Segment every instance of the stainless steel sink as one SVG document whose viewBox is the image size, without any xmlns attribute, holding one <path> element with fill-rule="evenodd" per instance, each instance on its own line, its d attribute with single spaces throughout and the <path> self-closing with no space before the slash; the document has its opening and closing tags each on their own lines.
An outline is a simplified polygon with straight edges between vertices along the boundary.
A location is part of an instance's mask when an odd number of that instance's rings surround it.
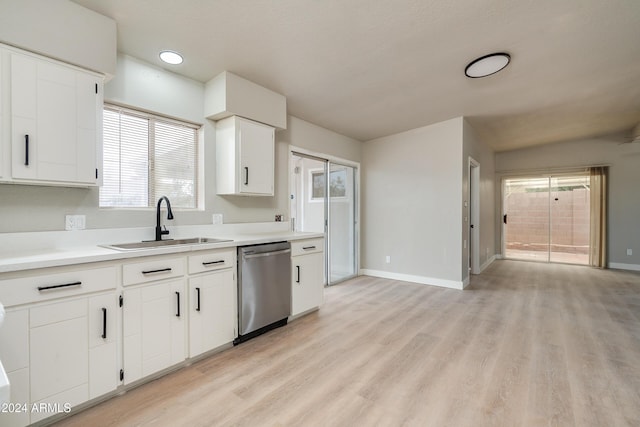
<svg viewBox="0 0 640 427">
<path fill-rule="evenodd" d="M 127 243 L 104 245 L 99 245 L 111 249 L 123 251 L 145 249 L 161 248 L 169 246 L 186 245 L 209 244 L 214 243 L 231 242 L 231 239 L 222 239 L 202 237 L 195 237 L 197 238 L 175 239 L 171 239 L 155 241 L 147 241 Z"/>
</svg>

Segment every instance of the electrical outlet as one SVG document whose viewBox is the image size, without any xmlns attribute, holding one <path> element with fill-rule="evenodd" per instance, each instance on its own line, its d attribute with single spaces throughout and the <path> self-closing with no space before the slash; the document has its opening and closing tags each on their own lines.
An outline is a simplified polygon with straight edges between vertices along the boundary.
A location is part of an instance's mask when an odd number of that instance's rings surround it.
<svg viewBox="0 0 640 427">
<path fill-rule="evenodd" d="M 80 230 L 84 230 L 86 226 L 86 215 L 65 215 L 65 230 L 70 231 Z"/>
<path fill-rule="evenodd" d="M 213 214 L 212 215 L 212 224 L 216 225 L 223 224 L 223 214 L 219 213 L 215 213 Z"/>
<path fill-rule="evenodd" d="M 385 261 L 388 265 L 390 262 L 390 256 L 387 255 L 385 259 Z"/>
<path fill-rule="evenodd" d="M 631 256 L 633 253 L 632 249 L 627 249 L 626 254 L 627 252 L 627 256 Z"/>
</svg>

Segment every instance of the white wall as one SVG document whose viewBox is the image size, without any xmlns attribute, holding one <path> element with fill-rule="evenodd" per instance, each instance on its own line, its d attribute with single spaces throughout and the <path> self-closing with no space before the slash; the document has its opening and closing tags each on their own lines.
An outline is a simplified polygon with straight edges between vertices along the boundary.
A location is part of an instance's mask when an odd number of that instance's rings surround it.
<svg viewBox="0 0 640 427">
<path fill-rule="evenodd" d="M 508 175 L 523 174 L 535 170 L 603 164 L 609 165 L 610 169 L 609 181 L 608 233 L 609 262 L 640 269 L 640 228 L 637 223 L 640 218 L 640 143 L 625 144 L 621 142 L 625 140 L 625 135 L 610 135 L 602 137 L 558 143 L 496 154 L 497 183 L 496 188 L 497 222 L 497 248 L 501 247 L 501 227 L 499 221 L 501 217 L 501 177 Z M 628 248 L 633 250 L 633 256 L 625 255 Z"/>
<path fill-rule="evenodd" d="M 204 84 L 202 83 L 156 67 L 130 56 L 119 54 L 115 77 L 105 85 L 105 101 L 125 105 L 152 112 L 162 112 L 163 115 L 202 124 L 205 120 L 203 111 L 204 107 Z"/>
<path fill-rule="evenodd" d="M 204 84 L 177 75 L 130 57 L 119 56 L 118 75 L 107 84 L 105 89 L 106 99 L 159 114 L 203 124 L 205 180 L 205 210 L 175 211 L 175 219 L 170 225 L 210 224 L 212 213 L 223 213 L 225 223 L 256 222 L 274 221 L 275 214 L 287 214 L 289 208 L 288 179 L 288 156 L 289 144 L 305 147 L 312 150 L 359 161 L 361 143 L 288 115 L 289 125 L 287 131 L 276 131 L 275 176 L 275 197 L 263 197 L 217 196 L 215 190 L 215 123 L 203 117 Z M 67 188 L 15 185 L 0 185 L 0 232 L 37 231 L 63 230 L 65 214 L 85 214 L 87 228 L 109 228 L 151 226 L 155 225 L 155 208 L 130 210 L 98 208 L 98 189 Z"/>
<path fill-rule="evenodd" d="M 0 5 L 0 42 L 6 43 L 95 71 L 110 75 L 116 73 L 116 21 L 67 0 L 1 0 Z"/>
<path fill-rule="evenodd" d="M 456 118 L 447 121 L 363 143 L 362 166 L 362 247 L 361 264 L 364 272 L 372 271 L 378 274 L 406 275 L 415 280 L 443 286 L 462 287 L 462 233 L 460 224 L 462 216 L 461 194 L 462 190 L 463 118 Z M 391 263 L 385 263 L 385 256 L 391 256 Z"/>
<path fill-rule="evenodd" d="M 277 136 L 281 141 L 297 147 L 306 149 L 317 153 L 328 154 L 343 159 L 359 162 L 361 161 L 363 143 L 356 140 L 321 127 L 304 120 L 292 116 L 288 116 L 287 130 L 277 131 Z"/>
<path fill-rule="evenodd" d="M 480 237 L 479 242 L 479 266 L 487 265 L 492 259 L 496 253 L 495 242 L 495 153 L 490 147 L 479 139 L 471 125 L 464 119 L 463 132 L 463 147 L 462 170 L 463 181 L 462 192 L 463 207 L 464 211 L 463 216 L 468 216 L 467 208 L 464 207 L 464 201 L 469 202 L 469 175 L 468 160 L 470 156 L 480 164 L 479 207 L 479 213 L 480 223 L 478 224 Z M 462 250 L 462 274 L 464 280 L 468 275 L 469 245 Z M 470 242 L 469 236 L 470 232 L 470 222 L 465 222 L 463 217 L 462 226 L 463 240 Z"/>
</svg>

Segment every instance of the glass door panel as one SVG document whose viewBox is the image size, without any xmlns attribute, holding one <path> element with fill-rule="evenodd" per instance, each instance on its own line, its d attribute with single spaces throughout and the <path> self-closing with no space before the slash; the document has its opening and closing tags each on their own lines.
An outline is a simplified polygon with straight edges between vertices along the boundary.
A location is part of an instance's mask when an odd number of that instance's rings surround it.
<svg viewBox="0 0 640 427">
<path fill-rule="evenodd" d="M 505 214 L 504 229 L 504 237 L 505 257 L 513 259 L 544 261 L 549 261 L 549 177 L 527 178 L 509 179 L 505 180 L 504 197 L 504 210 Z"/>
<path fill-rule="evenodd" d="M 587 265 L 589 261 L 590 205 L 590 176 L 586 175 L 558 176 L 551 176 L 550 181 L 550 256 L 549 261 L 554 262 L 581 264 Z"/>
<path fill-rule="evenodd" d="M 329 225 L 328 229 L 329 243 L 329 284 L 335 283 L 356 276 L 356 237 L 355 168 L 330 162 L 329 171 Z"/>
<path fill-rule="evenodd" d="M 327 165 L 326 161 L 304 156 L 292 155 L 291 180 L 292 185 L 291 194 L 291 220 L 293 223 L 293 230 L 301 232 L 325 232 L 326 202 L 325 177 Z"/>
</svg>

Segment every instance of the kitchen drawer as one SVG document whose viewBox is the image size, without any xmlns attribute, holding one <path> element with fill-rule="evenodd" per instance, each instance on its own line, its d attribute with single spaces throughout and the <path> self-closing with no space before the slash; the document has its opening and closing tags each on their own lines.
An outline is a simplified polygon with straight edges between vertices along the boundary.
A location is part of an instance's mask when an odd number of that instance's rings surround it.
<svg viewBox="0 0 640 427">
<path fill-rule="evenodd" d="M 218 270 L 228 268 L 235 267 L 236 253 L 236 248 L 227 248 L 229 249 L 210 251 L 204 251 L 201 253 L 197 253 L 188 257 L 188 268 L 189 274 L 193 274 L 208 271 Z"/>
<path fill-rule="evenodd" d="M 324 250 L 324 238 L 317 238 L 315 239 L 311 239 L 295 241 L 291 241 L 291 256 L 296 256 L 314 253 L 323 252 Z"/>
<path fill-rule="evenodd" d="M 45 301 L 59 298 L 63 298 L 116 288 L 117 282 L 117 270 L 116 266 L 54 273 L 0 280 L 0 301 L 7 307 L 18 305 Z"/>
<path fill-rule="evenodd" d="M 173 258 L 155 258 L 141 262 L 132 263 L 123 265 L 123 286 L 143 283 L 181 276 L 185 275 L 185 257 L 175 257 Z"/>
</svg>

